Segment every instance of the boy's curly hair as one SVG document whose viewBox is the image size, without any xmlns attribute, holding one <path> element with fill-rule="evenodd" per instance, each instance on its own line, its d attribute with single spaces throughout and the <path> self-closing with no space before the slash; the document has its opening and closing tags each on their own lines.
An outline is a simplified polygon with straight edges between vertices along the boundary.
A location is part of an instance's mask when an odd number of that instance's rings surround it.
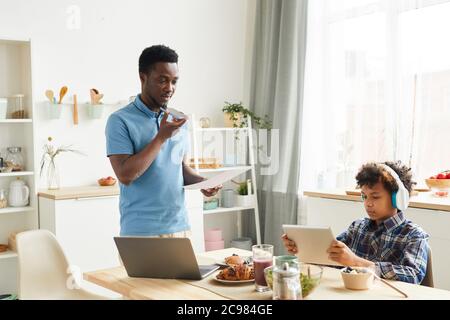
<svg viewBox="0 0 450 320">
<path fill-rule="evenodd" d="M 398 184 L 388 171 L 383 168 L 380 164 L 373 162 L 362 165 L 356 177 L 358 187 L 366 186 L 373 187 L 377 182 L 382 182 L 385 189 L 389 191 L 391 194 L 399 190 Z M 412 181 L 412 173 L 410 168 L 402 164 L 401 161 L 393 162 L 386 162 L 382 163 L 392 168 L 398 175 L 405 187 L 409 192 L 410 195 L 415 184 L 416 186 L 416 182 Z"/>
</svg>

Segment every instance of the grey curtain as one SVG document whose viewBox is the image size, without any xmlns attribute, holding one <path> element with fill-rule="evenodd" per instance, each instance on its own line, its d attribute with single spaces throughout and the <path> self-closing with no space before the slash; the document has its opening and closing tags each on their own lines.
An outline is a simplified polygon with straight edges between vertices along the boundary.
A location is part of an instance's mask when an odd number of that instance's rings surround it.
<svg viewBox="0 0 450 320">
<path fill-rule="evenodd" d="M 279 171 L 272 175 L 261 175 L 262 164 L 258 165 L 257 175 L 258 197 L 262 238 L 264 243 L 274 244 L 275 255 L 285 253 L 281 240 L 282 230 L 282 224 L 297 224 L 299 178 L 301 147 L 301 130 L 306 44 L 307 12 L 308 0 L 258 0 L 257 5 L 252 74 L 252 79 L 250 108 L 259 116 L 268 115 L 273 122 L 273 129 L 279 129 L 279 149 L 278 154 L 269 154 L 272 158 L 279 156 Z M 255 233 L 253 215 L 244 215 L 244 231 L 255 239 Z"/>
</svg>

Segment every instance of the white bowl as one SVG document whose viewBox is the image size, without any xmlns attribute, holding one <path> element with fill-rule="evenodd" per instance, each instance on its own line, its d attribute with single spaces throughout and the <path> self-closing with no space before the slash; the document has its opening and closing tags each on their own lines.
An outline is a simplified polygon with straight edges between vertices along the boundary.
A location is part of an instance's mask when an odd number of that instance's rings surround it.
<svg viewBox="0 0 450 320">
<path fill-rule="evenodd" d="M 344 272 L 347 268 L 341 269 L 341 274 L 344 284 L 345 288 L 353 290 L 366 290 L 371 288 L 373 284 L 374 280 L 374 276 L 372 272 L 368 268 L 358 267 L 352 267 L 352 269 L 357 271 L 357 273 L 348 273 Z"/>
</svg>

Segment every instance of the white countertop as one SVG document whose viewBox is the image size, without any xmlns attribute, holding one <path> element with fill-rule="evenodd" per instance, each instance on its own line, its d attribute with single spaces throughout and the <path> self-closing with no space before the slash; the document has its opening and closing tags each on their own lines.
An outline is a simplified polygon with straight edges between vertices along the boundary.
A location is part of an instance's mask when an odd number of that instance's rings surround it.
<svg viewBox="0 0 450 320">
<path fill-rule="evenodd" d="M 414 208 L 418 208 L 425 209 L 446 211 L 450 212 L 450 197 L 440 198 L 433 196 L 431 192 L 419 192 L 418 194 L 412 196 L 410 202 L 409 207 Z M 305 191 L 304 194 L 306 196 L 319 198 L 332 199 L 351 201 L 362 202 L 361 196 L 352 193 L 350 196 L 347 192 L 343 190 L 316 190 L 314 191 Z"/>
<path fill-rule="evenodd" d="M 46 198 L 54 200 L 62 200 L 83 198 L 98 197 L 113 196 L 117 196 L 121 193 L 117 184 L 114 186 L 109 186 L 105 187 L 101 186 L 87 186 L 71 187 L 67 187 L 61 188 L 57 190 L 51 190 L 43 189 L 39 190 L 38 195 L 40 197 Z"/>
</svg>

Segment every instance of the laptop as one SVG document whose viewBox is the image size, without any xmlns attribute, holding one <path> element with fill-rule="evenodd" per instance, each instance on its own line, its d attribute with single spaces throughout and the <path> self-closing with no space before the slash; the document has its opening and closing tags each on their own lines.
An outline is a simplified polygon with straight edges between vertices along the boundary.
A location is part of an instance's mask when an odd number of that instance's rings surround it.
<svg viewBox="0 0 450 320">
<path fill-rule="evenodd" d="M 199 280 L 208 276 L 221 266 L 215 265 L 198 265 L 190 240 L 187 238 L 160 238 L 138 237 L 113 237 L 125 268 L 129 277 L 150 278 L 177 279 L 182 279 Z"/>
</svg>

